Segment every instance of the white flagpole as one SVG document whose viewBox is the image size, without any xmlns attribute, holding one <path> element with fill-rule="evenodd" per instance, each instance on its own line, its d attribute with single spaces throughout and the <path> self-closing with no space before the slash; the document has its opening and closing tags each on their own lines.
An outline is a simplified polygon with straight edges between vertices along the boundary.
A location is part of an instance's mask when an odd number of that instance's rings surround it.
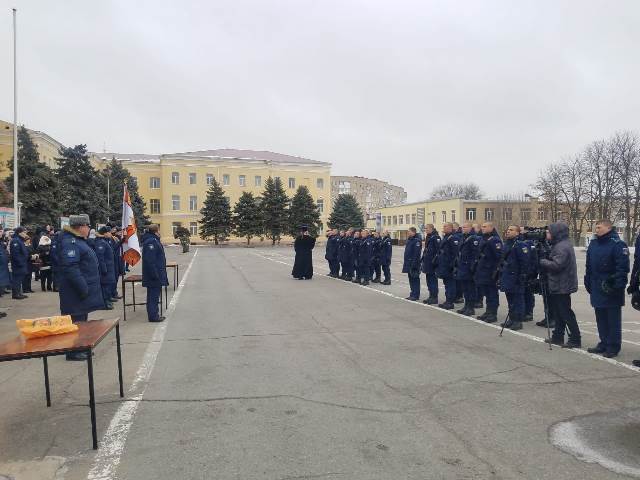
<svg viewBox="0 0 640 480">
<path fill-rule="evenodd" d="M 18 206 L 19 201 L 18 196 L 18 140 L 17 105 L 17 54 L 16 15 L 17 13 L 16 8 L 13 8 L 13 54 L 14 60 L 13 64 L 14 70 L 14 117 L 13 140 L 13 153 L 14 185 L 13 194 L 15 227 L 17 227 L 21 222 L 20 214 Z"/>
</svg>

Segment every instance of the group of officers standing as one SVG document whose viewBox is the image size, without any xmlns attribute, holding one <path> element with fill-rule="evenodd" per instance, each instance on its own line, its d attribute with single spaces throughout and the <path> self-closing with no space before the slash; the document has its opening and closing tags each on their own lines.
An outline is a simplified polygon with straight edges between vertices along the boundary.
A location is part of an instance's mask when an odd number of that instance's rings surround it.
<svg viewBox="0 0 640 480">
<path fill-rule="evenodd" d="M 477 308 L 487 307 L 477 318 L 488 323 L 497 322 L 500 290 L 506 295 L 508 314 L 503 326 L 512 330 L 521 330 L 523 322 L 532 321 L 536 294 L 542 294 L 545 307 L 545 317 L 537 326 L 553 328 L 553 334 L 544 341 L 568 348 L 581 348 L 581 334 L 571 303 L 571 295 L 578 290 L 577 264 L 568 226 L 561 221 L 539 230 L 510 224 L 502 239 L 492 222 L 477 224 L 467 222 L 461 225 L 454 223 L 444 223 L 441 235 L 432 224 L 426 224 L 423 238 L 413 226 L 409 228 L 404 253 L 402 272 L 408 275 L 410 290 L 407 300 L 420 301 L 421 273 L 425 273 L 428 296 L 423 303 L 450 310 L 458 303 L 464 304 L 456 313 L 473 317 Z M 588 246 L 584 283 L 594 309 L 600 342 L 587 351 L 611 358 L 617 356 L 621 348 L 621 313 L 630 265 L 628 248 L 614 229 L 611 220 L 597 221 L 594 237 Z M 391 283 L 392 240 L 387 230 L 379 234 L 368 230 L 349 229 L 328 231 L 325 257 L 329 264 L 329 276 L 367 285 L 371 282 Z M 640 309 L 640 240 L 639 234 L 631 282 L 626 291 L 633 295 L 632 306 Z M 444 301 L 440 302 L 439 278 L 444 286 Z M 640 367 L 640 359 L 633 362 Z M 563 340 L 568 331 L 568 341 Z M 381 282 L 381 270 L 385 277 Z"/>
</svg>

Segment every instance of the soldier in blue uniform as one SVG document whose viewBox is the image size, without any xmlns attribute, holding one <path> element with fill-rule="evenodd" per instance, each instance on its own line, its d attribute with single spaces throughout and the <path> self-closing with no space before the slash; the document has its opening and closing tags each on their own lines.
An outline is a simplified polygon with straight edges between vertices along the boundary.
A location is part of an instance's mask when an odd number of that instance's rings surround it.
<svg viewBox="0 0 640 480">
<path fill-rule="evenodd" d="M 142 284 L 147 290 L 146 308 L 149 322 L 161 322 L 166 318 L 159 315 L 159 303 L 161 300 L 162 287 L 169 285 L 166 267 L 166 259 L 164 249 L 160 241 L 159 234 L 159 226 L 156 224 L 150 224 L 142 237 Z"/>
<path fill-rule="evenodd" d="M 86 242 L 90 228 L 89 216 L 85 215 L 70 215 L 69 220 L 69 226 L 64 229 L 58 242 L 59 286 L 60 310 L 62 315 L 70 315 L 74 322 L 82 322 L 87 321 L 88 313 L 106 308 L 100 284 L 100 274 L 98 260 L 95 253 Z M 86 352 L 67 354 L 67 360 L 87 360 Z"/>
<path fill-rule="evenodd" d="M 405 247 L 402 273 L 407 273 L 410 286 L 410 295 L 405 299 L 413 301 L 418 301 L 420 297 L 420 273 L 422 246 L 421 241 L 414 226 L 408 229 L 408 238 Z"/>
<path fill-rule="evenodd" d="M 438 305 L 441 308 L 449 310 L 454 308 L 454 302 L 457 296 L 456 289 L 456 282 L 454 274 L 455 264 L 457 257 L 460 244 L 460 239 L 453 229 L 453 224 L 446 222 L 443 226 L 443 236 L 440 245 L 437 261 L 436 273 L 438 277 L 442 279 L 445 287 L 445 302 Z"/>
<path fill-rule="evenodd" d="M 535 305 L 534 285 L 539 273 L 538 266 L 538 254 L 536 251 L 535 241 L 529 239 L 525 239 L 523 234 L 521 240 L 529 247 L 529 259 L 528 280 L 524 292 L 524 297 L 525 313 L 523 317 L 523 322 L 533 321 L 533 313 Z M 521 227 L 522 232 L 528 231 L 529 227 Z"/>
<path fill-rule="evenodd" d="M 508 317 L 503 326 L 512 330 L 518 330 L 522 329 L 522 322 L 524 315 L 524 289 L 528 280 L 529 264 L 529 247 L 523 242 L 519 240 L 520 231 L 520 227 L 516 225 L 510 225 L 507 230 L 503 256 L 501 260 L 500 273 L 500 290 L 505 292 L 509 310 Z"/>
<path fill-rule="evenodd" d="M 391 285 L 391 277 L 390 266 L 392 257 L 392 253 L 393 249 L 392 242 L 389 232 L 385 230 L 382 236 L 381 245 L 380 262 L 382 271 L 384 275 L 384 279 L 380 284 L 387 285 Z"/>
<path fill-rule="evenodd" d="M 371 277 L 373 277 L 371 280 L 372 283 L 381 283 L 381 262 L 380 264 L 381 256 L 382 240 L 379 233 L 377 231 L 373 231 L 371 236 L 373 241 L 373 251 L 371 271 Z"/>
<path fill-rule="evenodd" d="M 427 287 L 429 294 L 428 298 L 422 301 L 423 303 L 433 305 L 438 304 L 438 296 L 439 292 L 438 283 L 438 279 L 436 273 L 436 265 L 441 239 L 433 224 L 427 224 L 425 227 L 425 244 L 421 262 L 421 271 L 425 274 Z"/>
<path fill-rule="evenodd" d="M 352 246 L 352 255 L 355 273 L 355 278 L 351 281 L 354 283 L 361 283 L 361 273 L 359 262 L 359 252 L 361 241 L 361 230 L 355 230 L 353 235 Z"/>
<path fill-rule="evenodd" d="M 93 247 L 98 260 L 100 273 L 100 283 L 107 311 L 113 309 L 112 296 L 114 288 L 115 276 L 114 268 L 115 270 L 113 251 L 110 242 L 110 231 L 109 227 L 103 226 L 98 231 L 93 243 Z"/>
<path fill-rule="evenodd" d="M 464 301 L 464 307 L 456 312 L 458 313 L 470 316 L 475 315 L 475 299 L 476 287 L 473 279 L 479 247 L 479 239 L 474 230 L 470 222 L 465 222 L 462 227 L 463 236 L 458 253 L 455 272 L 455 278 L 462 285 Z"/>
<path fill-rule="evenodd" d="M 636 233 L 636 235 L 633 267 L 630 279 L 630 283 L 627 289 L 628 294 L 637 296 L 640 295 L 640 228 Z M 640 367 L 640 358 L 632 362 L 635 367 Z"/>
<path fill-rule="evenodd" d="M 624 295 L 629 271 L 629 251 L 626 244 L 619 237 L 616 231 L 612 227 L 612 222 L 608 220 L 599 220 L 595 227 L 596 238 L 590 242 L 587 252 L 586 269 L 584 280 L 585 287 L 590 296 L 590 301 L 595 313 L 600 341 L 597 346 L 587 350 L 591 353 L 599 353 L 608 358 L 617 356 L 621 348 L 621 311 L 625 301 Z"/>
<path fill-rule="evenodd" d="M 20 226 L 14 230 L 14 234 L 10 243 L 10 256 L 12 271 L 11 282 L 13 299 L 21 300 L 27 298 L 23 293 L 23 286 L 26 275 L 30 275 L 29 268 L 30 257 L 29 252 L 25 244 L 25 240 L 27 236 L 25 229 Z"/>
<path fill-rule="evenodd" d="M 0 226 L 0 298 L 5 292 L 5 288 L 10 287 L 11 285 L 11 277 L 9 269 L 9 254 L 6 248 L 4 240 L 4 231 Z M 0 316 L 6 316 L 2 315 L 3 311 Z"/>
<path fill-rule="evenodd" d="M 349 228 L 345 233 L 340 243 L 339 252 L 339 257 L 341 265 L 342 273 L 341 278 L 344 280 L 351 281 L 353 274 L 353 269 L 352 252 L 351 254 L 352 246 L 352 241 L 353 229 Z"/>
<path fill-rule="evenodd" d="M 113 295 L 112 299 L 116 301 L 121 297 L 118 293 L 117 287 L 120 277 L 125 275 L 125 265 L 122 256 L 123 255 L 122 248 L 122 229 L 116 226 L 112 226 L 110 243 L 113 251 L 114 263 L 114 286 L 112 294 Z"/>
<path fill-rule="evenodd" d="M 335 278 L 337 278 L 339 273 L 340 266 L 339 257 L 339 236 L 336 230 L 332 229 L 327 232 L 327 238 L 325 258 L 328 262 L 329 268 L 329 272 L 328 276 Z"/>
<path fill-rule="evenodd" d="M 374 239 L 371 237 L 368 229 L 361 230 L 362 231 L 358 253 L 358 263 L 360 270 L 361 280 L 361 284 L 366 286 L 370 284 L 371 277 L 374 243 Z"/>
<path fill-rule="evenodd" d="M 455 291 L 456 293 L 456 297 L 453 303 L 457 304 L 458 303 L 462 303 L 464 302 L 462 281 L 456 279 L 455 281 L 456 287 Z M 460 245 L 462 244 L 463 238 L 463 233 L 460 224 L 456 222 L 452 222 L 454 235 L 456 235 Z M 455 279 L 455 273 L 454 276 Z"/>
<path fill-rule="evenodd" d="M 492 222 L 486 222 L 481 226 L 482 234 L 478 249 L 478 256 L 474 276 L 475 282 L 480 292 L 486 298 L 486 310 L 484 314 L 478 316 L 477 318 L 486 322 L 491 323 L 497 321 L 497 312 L 499 305 L 499 294 L 497 284 L 497 274 L 503 251 L 503 245 L 499 235 Z"/>
</svg>

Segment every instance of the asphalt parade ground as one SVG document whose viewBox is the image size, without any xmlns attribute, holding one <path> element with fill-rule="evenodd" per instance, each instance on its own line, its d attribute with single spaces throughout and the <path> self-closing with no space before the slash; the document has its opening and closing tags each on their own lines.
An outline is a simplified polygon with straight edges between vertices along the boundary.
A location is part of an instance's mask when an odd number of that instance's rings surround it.
<svg viewBox="0 0 640 480">
<path fill-rule="evenodd" d="M 505 332 L 501 339 L 497 327 L 404 299 L 408 294 L 406 276 L 400 273 L 401 249 L 394 249 L 393 285 L 364 287 L 327 277 L 322 245 L 315 250 L 315 275 L 312 281 L 296 281 L 290 276 L 293 254 L 291 247 L 195 248 L 187 256 L 168 248 L 168 258 L 181 264 L 181 284 L 175 293 L 171 290 L 167 322 L 147 324 L 143 307 L 129 314 L 122 332 L 126 400 L 119 400 L 113 338 L 106 340 L 96 351 L 95 370 L 100 450 L 91 451 L 85 364 L 51 359 L 53 407 L 45 408 L 41 362 L 33 360 L 0 364 L 0 475 L 22 479 L 351 479 L 610 479 L 640 477 L 640 372 L 629 363 L 640 356 L 640 312 L 624 307 L 623 352 L 613 361 L 583 351 L 551 350 L 542 341 L 547 331 L 529 322 L 521 332 Z M 52 303 L 46 293 L 38 293 L 0 320 L 0 340 L 15 333 L 15 319 Z M 596 343 L 594 316 L 583 288 L 574 297 L 574 307 L 583 332 L 584 348 Z M 108 317 L 110 312 L 98 312 L 92 318 Z M 539 300 L 535 319 L 543 317 Z M 577 254 L 581 271 L 585 254 Z"/>
</svg>

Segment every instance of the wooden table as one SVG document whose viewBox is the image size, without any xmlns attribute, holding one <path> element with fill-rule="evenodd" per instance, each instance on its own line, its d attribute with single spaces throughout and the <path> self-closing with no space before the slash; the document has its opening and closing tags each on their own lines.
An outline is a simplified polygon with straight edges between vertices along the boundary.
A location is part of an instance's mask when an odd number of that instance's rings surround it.
<svg viewBox="0 0 640 480">
<path fill-rule="evenodd" d="M 125 322 L 127 320 L 126 315 L 126 307 L 133 306 L 134 313 L 136 310 L 136 305 L 146 305 L 146 302 L 136 302 L 135 291 L 135 283 L 139 283 L 142 282 L 142 275 L 129 275 L 122 278 L 122 289 L 123 311 L 123 318 Z M 132 289 L 132 303 L 126 303 L 126 285 L 131 283 Z M 165 296 L 166 308 L 168 308 L 168 291 L 166 285 L 164 288 Z M 163 315 L 163 310 L 162 293 L 160 296 L 160 315 Z"/>
<path fill-rule="evenodd" d="M 80 327 L 77 332 L 32 339 L 25 339 L 21 334 L 11 340 L 0 344 L 0 362 L 20 360 L 34 358 L 43 358 L 46 401 L 47 407 L 51 407 L 51 398 L 48 369 L 48 357 L 72 353 L 86 352 L 88 356 L 87 361 L 92 434 L 94 450 L 98 448 L 96 421 L 93 365 L 92 358 L 93 350 L 115 327 L 116 337 L 119 389 L 120 397 L 124 397 L 122 370 L 121 347 L 119 325 L 119 318 L 76 323 Z"/>
<path fill-rule="evenodd" d="M 166 264 L 166 268 L 172 268 L 173 270 L 173 290 L 175 291 L 179 283 L 179 266 L 177 262 L 167 262 Z"/>
</svg>

